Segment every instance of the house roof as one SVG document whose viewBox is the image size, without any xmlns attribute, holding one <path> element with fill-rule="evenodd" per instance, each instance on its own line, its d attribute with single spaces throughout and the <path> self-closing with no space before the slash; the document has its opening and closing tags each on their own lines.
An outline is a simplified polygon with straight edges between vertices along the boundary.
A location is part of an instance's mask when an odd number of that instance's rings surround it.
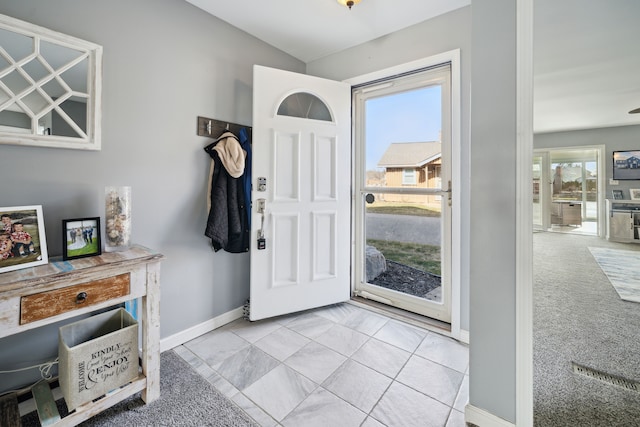
<svg viewBox="0 0 640 427">
<path fill-rule="evenodd" d="M 441 142 L 406 142 L 404 143 L 391 143 L 378 163 L 378 167 L 420 167 L 441 157 Z"/>
</svg>

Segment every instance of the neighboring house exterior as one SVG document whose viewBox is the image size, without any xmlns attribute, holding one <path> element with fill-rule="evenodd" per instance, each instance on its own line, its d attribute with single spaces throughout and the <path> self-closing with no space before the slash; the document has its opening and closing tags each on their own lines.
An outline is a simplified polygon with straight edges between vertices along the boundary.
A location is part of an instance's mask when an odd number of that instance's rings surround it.
<svg viewBox="0 0 640 427">
<path fill-rule="evenodd" d="M 626 168 L 635 169 L 640 167 L 640 160 L 636 157 L 628 157 L 630 158 L 616 160 L 616 167 L 621 169 Z"/>
<path fill-rule="evenodd" d="M 441 142 L 421 142 L 391 143 L 378 163 L 378 167 L 384 169 L 384 179 L 381 185 L 386 187 L 405 188 L 409 187 L 420 188 L 441 188 Z M 440 196 L 428 195 L 398 194 L 388 193 L 380 196 L 383 201 L 392 202 L 419 203 L 427 205 L 440 206 Z"/>
</svg>

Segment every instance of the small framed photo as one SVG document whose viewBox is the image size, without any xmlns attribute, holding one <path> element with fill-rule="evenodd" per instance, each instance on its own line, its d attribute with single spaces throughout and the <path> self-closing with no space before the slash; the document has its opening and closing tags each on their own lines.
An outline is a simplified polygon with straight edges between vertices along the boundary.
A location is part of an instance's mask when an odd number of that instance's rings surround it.
<svg viewBox="0 0 640 427">
<path fill-rule="evenodd" d="M 614 200 L 623 200 L 624 198 L 623 190 L 612 190 L 612 195 Z"/>
<path fill-rule="evenodd" d="M 48 257 L 42 208 L 40 205 L 0 208 L 0 213 L 2 230 L 0 232 L 0 273 L 20 269 L 42 265 L 48 263 Z"/>
<path fill-rule="evenodd" d="M 63 220 L 63 259 L 68 260 L 101 255 L 100 217 L 92 217 L 90 218 L 80 218 Z"/>
<path fill-rule="evenodd" d="M 640 200 L 640 189 L 630 189 L 629 191 L 631 200 Z"/>
</svg>

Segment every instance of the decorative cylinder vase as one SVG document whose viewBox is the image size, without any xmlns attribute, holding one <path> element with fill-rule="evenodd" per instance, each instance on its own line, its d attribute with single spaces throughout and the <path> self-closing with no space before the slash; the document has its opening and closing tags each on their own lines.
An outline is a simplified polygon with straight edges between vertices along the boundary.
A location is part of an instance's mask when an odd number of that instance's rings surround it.
<svg viewBox="0 0 640 427">
<path fill-rule="evenodd" d="M 131 235 L 131 187 L 125 186 L 107 186 L 105 189 L 105 252 L 111 252 L 120 251 L 128 249 L 130 245 Z"/>
</svg>

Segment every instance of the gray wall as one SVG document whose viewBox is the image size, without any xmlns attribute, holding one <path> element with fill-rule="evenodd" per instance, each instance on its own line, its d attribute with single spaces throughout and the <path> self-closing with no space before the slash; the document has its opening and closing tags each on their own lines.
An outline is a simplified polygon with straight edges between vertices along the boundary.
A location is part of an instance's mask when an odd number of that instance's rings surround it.
<svg viewBox="0 0 640 427">
<path fill-rule="evenodd" d="M 472 60 L 471 147 L 471 196 L 470 253 L 471 296 L 470 331 L 471 338 L 470 361 L 470 403 L 510 422 L 515 422 L 516 366 L 515 314 L 516 290 L 515 281 L 516 223 L 516 3 L 512 0 L 483 0 L 473 2 Z"/>
<path fill-rule="evenodd" d="M 629 188 L 640 188 L 640 180 L 619 180 L 619 185 L 610 185 L 609 181 L 612 177 L 612 155 L 613 151 L 624 150 L 640 150 L 640 126 L 621 126 L 616 127 L 560 132 L 538 134 L 534 135 L 534 149 L 573 147 L 594 145 L 605 145 L 604 161 L 606 182 L 606 198 L 612 198 L 611 190 L 616 189 L 623 190 L 625 198 L 629 198 Z"/>
<path fill-rule="evenodd" d="M 470 148 L 469 139 L 471 52 L 471 7 L 469 6 L 446 14 L 372 41 L 309 63 L 307 65 L 307 74 L 338 80 L 343 80 L 455 49 L 461 49 L 461 78 L 462 88 L 461 92 L 462 122 L 461 136 L 462 204 L 460 208 L 462 212 L 461 282 L 461 329 L 469 330 L 469 199 L 469 156 Z"/>
<path fill-rule="evenodd" d="M 182 0 L 55 0 L 22 0 L 0 2 L 1 13 L 96 43 L 104 46 L 102 150 L 97 152 L 0 145 L 0 168 L 3 178 L 20 177 L 13 184 L 0 186 L 1 206 L 42 205 L 50 256 L 62 254 L 61 220 L 67 218 L 104 216 L 103 188 L 108 185 L 130 185 L 132 189 L 133 241 L 163 252 L 167 258 L 162 264 L 161 335 L 167 337 L 241 306 L 249 295 L 248 254 L 213 253 L 204 232 L 206 219 L 205 194 L 209 159 L 203 148 L 210 140 L 196 135 L 196 120 L 199 115 L 248 125 L 252 124 L 252 66 L 258 64 L 299 72 L 306 71 L 303 63 L 207 14 Z M 32 334 L 9 341 L 0 339 L 0 364 L 5 370 L 57 354 L 56 329 L 50 329 L 34 355 L 35 339 Z M 9 380 L 5 374 L 0 389 Z"/>
</svg>

